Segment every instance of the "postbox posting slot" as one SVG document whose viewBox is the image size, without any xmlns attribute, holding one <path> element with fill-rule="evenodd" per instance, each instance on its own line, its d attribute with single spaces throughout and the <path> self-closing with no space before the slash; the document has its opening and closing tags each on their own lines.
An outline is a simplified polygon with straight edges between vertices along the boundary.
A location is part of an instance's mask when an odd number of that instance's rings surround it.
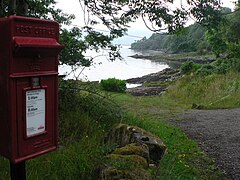
<svg viewBox="0 0 240 180">
<path fill-rule="evenodd" d="M 34 87 L 40 87 L 41 83 L 40 77 L 32 77 L 31 80 L 31 85 L 32 89 Z"/>
<path fill-rule="evenodd" d="M 58 55 L 61 50 L 62 50 L 64 46 L 60 45 L 55 38 L 44 38 L 26 37 L 13 37 L 14 47 L 14 55 L 18 56 L 31 57 L 41 57 L 54 56 Z"/>
</svg>

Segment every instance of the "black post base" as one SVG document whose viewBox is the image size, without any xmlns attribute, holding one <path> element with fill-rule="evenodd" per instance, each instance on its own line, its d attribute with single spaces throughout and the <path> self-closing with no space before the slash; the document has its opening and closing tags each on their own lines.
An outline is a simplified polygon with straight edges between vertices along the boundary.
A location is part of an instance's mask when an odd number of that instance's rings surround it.
<svg viewBox="0 0 240 180">
<path fill-rule="evenodd" d="M 26 180 L 26 172 L 25 165 L 25 161 L 21 162 L 16 164 L 14 164 L 10 162 L 10 168 L 11 176 L 11 180 Z"/>
</svg>

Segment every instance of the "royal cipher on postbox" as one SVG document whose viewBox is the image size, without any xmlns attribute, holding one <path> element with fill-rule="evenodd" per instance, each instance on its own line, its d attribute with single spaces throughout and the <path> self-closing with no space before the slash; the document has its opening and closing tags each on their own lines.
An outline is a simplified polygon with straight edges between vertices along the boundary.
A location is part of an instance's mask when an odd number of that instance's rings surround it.
<svg viewBox="0 0 240 180">
<path fill-rule="evenodd" d="M 12 16 L 0 19 L 0 106 L 0 155 L 6 157 L 13 163 L 18 163 L 45 153 L 56 149 L 58 142 L 58 55 L 63 46 L 59 44 L 59 26 L 57 22 L 17 16 Z"/>
</svg>

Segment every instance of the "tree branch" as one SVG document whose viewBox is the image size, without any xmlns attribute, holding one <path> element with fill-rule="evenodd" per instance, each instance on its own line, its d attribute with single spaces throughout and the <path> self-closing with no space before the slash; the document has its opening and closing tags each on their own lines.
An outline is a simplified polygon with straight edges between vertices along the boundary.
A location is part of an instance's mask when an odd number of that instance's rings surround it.
<svg viewBox="0 0 240 180">
<path fill-rule="evenodd" d="M 167 30 L 167 28 L 158 28 L 160 29 L 151 28 L 149 27 L 145 19 L 144 18 L 144 14 L 142 14 L 142 19 L 145 25 L 149 30 L 153 32 L 157 32 L 165 30 Z"/>
</svg>

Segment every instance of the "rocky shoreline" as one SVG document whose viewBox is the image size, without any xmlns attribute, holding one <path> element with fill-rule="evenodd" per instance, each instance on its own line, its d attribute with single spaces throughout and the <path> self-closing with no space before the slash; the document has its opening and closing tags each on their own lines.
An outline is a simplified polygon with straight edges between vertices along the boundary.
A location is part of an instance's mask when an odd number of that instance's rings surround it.
<svg viewBox="0 0 240 180">
<path fill-rule="evenodd" d="M 182 63 L 187 61 L 191 61 L 195 63 L 203 64 L 210 63 L 214 61 L 215 61 L 215 59 L 210 57 L 196 57 L 188 56 L 178 57 L 182 55 L 174 54 L 168 54 L 152 55 L 154 56 L 148 55 L 142 55 L 136 54 L 129 57 L 131 57 L 137 59 L 147 59 L 156 61 L 164 59 L 164 60 L 169 61 L 173 61 Z"/>
<path fill-rule="evenodd" d="M 132 88 L 128 88 L 127 91 L 128 92 L 133 95 L 136 96 L 144 96 L 159 95 L 167 90 L 169 83 L 175 80 L 180 77 L 180 73 L 179 70 L 171 69 L 172 68 L 168 68 L 156 73 L 154 73 L 140 77 L 128 79 L 126 81 L 127 83 L 136 84 L 141 84 L 143 85 L 138 87 Z"/>
<path fill-rule="evenodd" d="M 126 91 L 135 96 L 144 96 L 159 95 L 165 92 L 168 88 L 169 84 L 173 81 L 177 80 L 181 75 L 180 70 L 171 68 L 167 68 L 162 71 L 155 73 L 136 78 L 127 79 L 126 82 L 132 84 L 142 84 L 142 86 L 134 87 L 136 88 L 128 88 Z M 183 63 L 187 61 L 191 61 L 195 63 L 202 64 L 206 64 L 211 63 L 216 60 L 210 56 L 198 56 L 191 54 L 172 54 L 160 53 L 162 54 L 154 55 L 140 55 L 136 54 L 130 57 L 138 59 L 148 59 L 154 61 L 164 61 L 162 60 L 168 61 Z"/>
</svg>

